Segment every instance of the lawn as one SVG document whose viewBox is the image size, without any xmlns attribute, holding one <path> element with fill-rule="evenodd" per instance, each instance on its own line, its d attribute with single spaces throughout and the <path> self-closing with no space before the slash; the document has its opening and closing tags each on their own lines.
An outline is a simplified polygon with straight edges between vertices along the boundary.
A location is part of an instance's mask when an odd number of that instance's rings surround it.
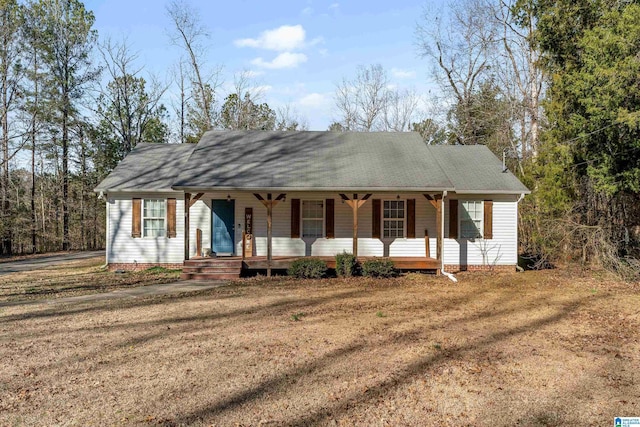
<svg viewBox="0 0 640 427">
<path fill-rule="evenodd" d="M 81 295 L 110 291 L 130 287 L 158 283 L 169 283 L 179 279 L 180 270 L 153 269 L 128 272 L 122 274 L 108 271 L 101 267 L 104 263 L 104 256 L 72 261 L 58 265 L 35 269 L 30 271 L 22 271 L 0 274 L 0 308 L 4 303 L 19 301 L 32 301 Z"/>
<path fill-rule="evenodd" d="M 228 286 L 200 292 L 143 299 L 114 300 L 72 305 L 48 304 L 4 307 L 0 315 L 0 425 L 358 425 L 369 426 L 422 425 L 525 426 L 536 425 L 612 425 L 614 416 L 640 416 L 640 287 L 574 271 L 559 270 L 505 275 L 472 273 L 459 275 L 458 285 L 443 278 L 413 274 L 393 280 L 339 279 L 312 281 L 249 279 Z"/>
</svg>

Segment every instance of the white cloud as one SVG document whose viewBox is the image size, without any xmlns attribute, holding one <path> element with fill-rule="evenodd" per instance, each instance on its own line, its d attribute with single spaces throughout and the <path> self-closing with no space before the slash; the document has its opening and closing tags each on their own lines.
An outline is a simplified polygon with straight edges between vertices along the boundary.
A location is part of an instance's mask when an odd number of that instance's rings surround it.
<svg viewBox="0 0 640 427">
<path fill-rule="evenodd" d="M 412 79 L 416 77 L 416 72 L 411 70 L 405 70 L 397 68 L 392 68 L 391 71 L 393 77 L 400 79 Z"/>
<path fill-rule="evenodd" d="M 298 104 L 303 107 L 314 108 L 324 108 L 328 106 L 332 100 L 330 96 L 325 94 L 317 93 L 311 93 L 304 96 L 298 100 Z"/>
<path fill-rule="evenodd" d="M 337 3 L 332 3 L 328 8 L 329 10 L 333 10 L 334 11 L 338 9 L 340 5 L 340 4 L 336 2 Z"/>
<path fill-rule="evenodd" d="M 305 7 L 301 12 L 302 15 L 309 16 L 313 13 L 313 8 L 309 7 Z"/>
<path fill-rule="evenodd" d="M 249 88 L 249 92 L 253 94 L 263 94 L 267 92 L 272 90 L 273 87 L 270 85 L 260 85 L 253 87 Z"/>
<path fill-rule="evenodd" d="M 249 71 L 244 71 L 243 74 L 248 78 L 254 78 L 264 75 L 264 71 L 258 70 L 247 70 Z"/>
<path fill-rule="evenodd" d="M 271 61 L 266 61 L 261 57 L 256 58 L 251 61 L 252 64 L 263 68 L 274 69 L 290 68 L 294 68 L 298 66 L 298 65 L 307 61 L 307 55 L 300 53 L 283 52 L 277 56 Z"/>
<path fill-rule="evenodd" d="M 248 38 L 235 40 L 234 44 L 239 47 L 249 47 L 280 51 L 288 51 L 304 47 L 305 37 L 305 29 L 300 25 L 284 25 L 271 30 L 267 30 L 263 32 L 256 38 Z"/>
</svg>

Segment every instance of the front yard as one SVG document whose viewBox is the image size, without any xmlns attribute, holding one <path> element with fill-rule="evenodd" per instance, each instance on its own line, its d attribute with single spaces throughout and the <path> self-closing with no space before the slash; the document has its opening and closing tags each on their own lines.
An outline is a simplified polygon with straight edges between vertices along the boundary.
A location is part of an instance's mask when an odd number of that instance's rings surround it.
<svg viewBox="0 0 640 427">
<path fill-rule="evenodd" d="M 122 274 L 108 271 L 100 266 L 104 263 L 104 255 L 96 257 L 70 261 L 55 265 L 35 268 L 29 271 L 14 271 L 4 274 L 0 274 L 0 307 L 9 303 L 21 301 L 27 301 L 34 302 L 39 300 L 59 298 L 105 292 L 137 286 L 161 283 L 170 283 L 179 279 L 180 270 L 168 270 L 160 268 L 127 272 Z"/>
<path fill-rule="evenodd" d="M 0 425 L 366 425 L 612 425 L 614 416 L 639 416 L 640 400 L 640 295 L 638 286 L 558 270 L 507 275 L 461 274 L 457 285 L 444 278 L 412 274 L 394 280 L 340 279 L 309 281 L 250 279 L 199 293 L 71 305 L 47 304 L 0 307 Z"/>
</svg>

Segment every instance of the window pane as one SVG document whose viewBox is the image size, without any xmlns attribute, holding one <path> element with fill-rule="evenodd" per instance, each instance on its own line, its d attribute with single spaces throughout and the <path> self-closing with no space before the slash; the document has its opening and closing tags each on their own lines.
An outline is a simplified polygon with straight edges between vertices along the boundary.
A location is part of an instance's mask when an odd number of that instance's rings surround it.
<svg viewBox="0 0 640 427">
<path fill-rule="evenodd" d="M 317 201 L 303 200 L 302 207 L 302 215 L 303 219 L 313 218 L 318 219 L 323 219 L 323 201 Z"/>
<path fill-rule="evenodd" d="M 386 200 L 383 205 L 383 238 L 402 238 L 404 235 L 405 202 L 397 200 Z"/>
<path fill-rule="evenodd" d="M 323 222 L 324 217 L 323 200 L 302 200 L 302 237 L 309 237 L 314 238 L 323 237 Z"/>
<path fill-rule="evenodd" d="M 483 206 L 483 201 L 462 201 L 461 206 L 460 233 L 462 238 L 478 238 L 482 236 Z"/>
<path fill-rule="evenodd" d="M 165 236 L 165 226 L 166 204 L 165 199 L 144 199 L 143 204 L 143 235 L 146 237 L 161 237 Z"/>
<path fill-rule="evenodd" d="M 303 237 L 308 237 L 317 238 L 323 236 L 323 221 L 314 219 L 303 219 Z"/>
</svg>

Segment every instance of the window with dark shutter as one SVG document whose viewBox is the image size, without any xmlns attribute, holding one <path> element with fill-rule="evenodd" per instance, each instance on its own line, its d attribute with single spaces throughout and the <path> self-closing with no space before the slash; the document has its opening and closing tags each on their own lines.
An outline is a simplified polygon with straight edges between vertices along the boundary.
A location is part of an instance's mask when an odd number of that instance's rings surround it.
<svg viewBox="0 0 640 427">
<path fill-rule="evenodd" d="M 176 224 L 176 198 L 168 198 L 167 201 L 167 238 L 173 238 L 177 237 Z"/>
<path fill-rule="evenodd" d="M 141 203 L 143 201 L 139 198 L 133 198 L 132 201 L 132 231 L 131 236 L 134 238 L 141 238 L 141 222 L 142 224 L 141 216 Z"/>
<path fill-rule="evenodd" d="M 325 199 L 325 230 L 326 238 L 331 239 L 335 238 L 335 232 L 334 225 L 335 227 L 334 206 L 334 199 Z"/>
<path fill-rule="evenodd" d="M 493 239 L 493 201 L 487 200 L 484 203 L 484 231 L 483 235 L 484 239 Z"/>
<path fill-rule="evenodd" d="M 372 238 L 381 238 L 381 221 L 382 223 L 381 216 L 381 199 L 372 199 Z"/>
<path fill-rule="evenodd" d="M 416 214 L 416 203 L 415 199 L 407 199 L 407 225 L 406 238 L 415 238 Z"/>
<path fill-rule="evenodd" d="M 449 200 L 449 238 L 453 239 L 457 239 L 458 235 L 458 200 Z"/>
<path fill-rule="evenodd" d="M 300 206 L 300 199 L 291 199 L 291 238 L 300 238 L 300 221 L 301 217 Z"/>
</svg>

